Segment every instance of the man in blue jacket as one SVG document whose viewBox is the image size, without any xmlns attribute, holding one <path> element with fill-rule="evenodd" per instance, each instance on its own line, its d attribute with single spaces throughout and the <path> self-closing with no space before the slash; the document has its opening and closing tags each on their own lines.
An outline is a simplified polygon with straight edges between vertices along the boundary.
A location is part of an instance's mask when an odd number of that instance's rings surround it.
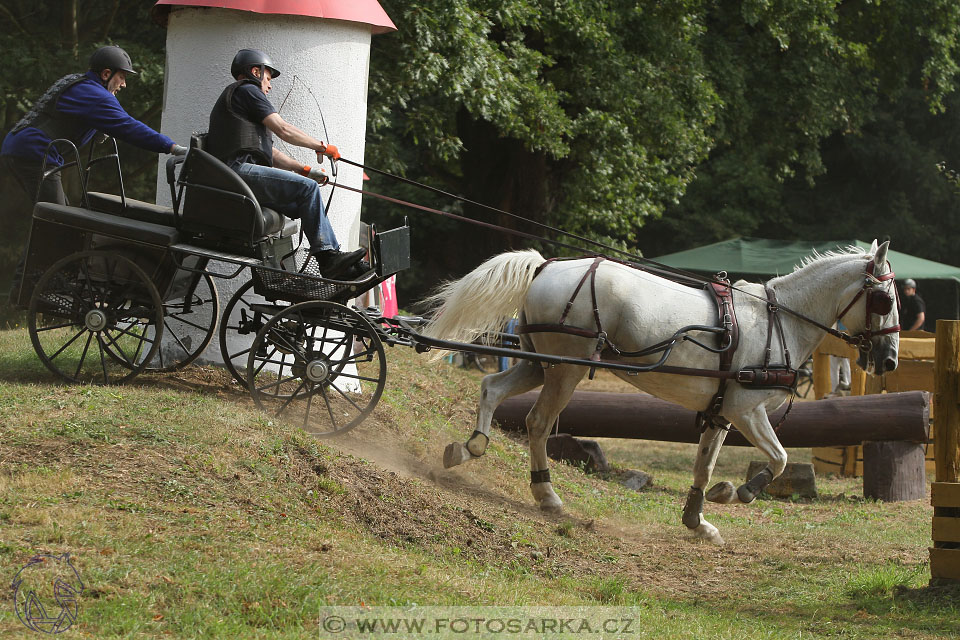
<svg viewBox="0 0 960 640">
<path fill-rule="evenodd" d="M 12 174 L 31 202 L 39 201 L 66 204 L 60 172 L 42 180 L 42 164 L 46 152 L 48 168 L 64 165 L 64 159 L 56 149 L 46 150 L 53 139 L 70 139 L 78 148 L 91 140 L 97 132 L 110 135 L 140 148 L 158 153 L 185 154 L 186 149 L 129 115 L 118 102 L 116 95 L 126 84 L 126 77 L 136 75 L 129 55 L 119 46 L 104 46 L 95 51 L 90 58 L 88 72 L 66 75 L 52 85 L 6 136 L 0 149 L 0 170 Z M 19 290 L 23 264 L 22 258 L 14 276 L 12 296 Z"/>
</svg>

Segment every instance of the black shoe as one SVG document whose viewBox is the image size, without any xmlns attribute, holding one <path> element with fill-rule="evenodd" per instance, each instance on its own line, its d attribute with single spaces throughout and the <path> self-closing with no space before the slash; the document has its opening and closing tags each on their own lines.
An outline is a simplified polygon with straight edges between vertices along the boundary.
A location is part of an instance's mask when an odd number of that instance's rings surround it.
<svg viewBox="0 0 960 640">
<path fill-rule="evenodd" d="M 362 259 L 366 253 L 366 249 L 361 248 L 350 252 L 344 252 L 337 250 L 331 250 L 319 251 L 314 254 L 322 277 L 335 279 L 349 267 Z"/>
<path fill-rule="evenodd" d="M 362 260 L 355 263 L 340 273 L 337 279 L 351 281 L 357 280 L 373 271 L 371 266 L 366 260 Z"/>
</svg>

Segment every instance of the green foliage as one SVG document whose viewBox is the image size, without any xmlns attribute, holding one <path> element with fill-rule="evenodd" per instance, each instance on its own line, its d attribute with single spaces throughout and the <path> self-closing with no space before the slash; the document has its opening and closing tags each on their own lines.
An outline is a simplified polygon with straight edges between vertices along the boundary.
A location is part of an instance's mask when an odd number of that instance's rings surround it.
<svg viewBox="0 0 960 640">
<path fill-rule="evenodd" d="M 128 80 L 128 87 L 118 94 L 118 99 L 130 114 L 155 128 L 159 128 L 163 81 L 165 32 L 150 17 L 151 3 L 122 3 L 116 0 L 72 0 L 68 2 L 32 2 L 16 0 L 4 3 L 0 13 L 0 47 L 5 53 L 5 61 L 11 71 L 0 77 L 0 133 L 5 134 L 54 81 L 66 74 L 86 70 L 88 57 L 96 48 L 105 44 L 116 44 L 125 48 L 131 56 L 140 75 Z M 128 194 L 152 200 L 155 176 L 144 168 L 155 166 L 156 155 L 123 145 L 121 149 Z M 72 27 L 76 15 L 76 30 Z M 110 186 L 116 180 L 111 175 Z"/>
<path fill-rule="evenodd" d="M 845 2 L 797 0 L 755 0 L 718 5 L 710 14 L 704 46 L 723 106 L 714 129 L 716 144 L 682 201 L 666 209 L 663 219 L 646 229 L 641 245 L 657 254 L 738 235 L 755 235 L 778 238 L 855 236 L 873 238 L 880 220 L 887 224 L 897 218 L 880 214 L 892 200 L 923 198 L 924 191 L 915 186 L 899 194 L 884 194 L 891 178 L 901 184 L 889 165 L 921 151 L 932 140 L 919 130 L 952 125 L 939 116 L 950 104 L 957 77 L 958 4 L 947 2 Z M 942 203 L 945 190 L 934 184 L 935 161 L 904 162 L 902 182 L 932 186 Z M 894 236 L 898 250 L 920 243 L 907 236 Z M 876 178 L 870 188 L 858 179 L 865 174 Z M 923 206 L 921 216 L 933 216 L 937 210 Z M 859 148 L 856 159 L 847 151 Z M 857 190 L 857 200 L 847 197 Z"/>
<path fill-rule="evenodd" d="M 400 32 L 375 38 L 370 81 L 369 162 L 570 231 L 628 243 L 645 217 L 659 213 L 665 203 L 677 200 L 711 145 L 707 131 L 718 105 L 698 44 L 704 28 L 698 2 L 679 2 L 648 6 L 624 1 L 535 2 L 531 0 L 449 0 L 429 3 L 382 2 Z M 467 228 L 457 246 L 458 259 L 437 255 L 439 273 L 454 264 L 465 268 L 505 245 L 509 238 L 481 234 Z M 456 230 L 418 217 L 419 228 L 446 234 Z M 465 213 L 490 220 L 490 215 L 468 209 Z M 373 212 L 386 210 L 374 203 Z"/>
<path fill-rule="evenodd" d="M 398 33 L 375 37 L 371 73 L 368 162 L 554 226 L 621 246 L 639 245 L 651 254 L 740 234 L 791 235 L 823 223 L 799 209 L 803 196 L 828 169 L 822 151 L 825 140 L 869 135 L 868 128 L 892 106 L 905 101 L 931 118 L 945 110 L 956 85 L 959 7 L 946 0 L 919 4 L 903 1 L 765 0 L 713 3 L 691 0 L 664 3 L 597 0 L 546 3 L 529 0 L 449 0 L 415 3 L 385 0 L 382 4 L 399 28 Z M 528 242 L 420 216 L 414 222 L 422 235 L 446 237 L 453 250 L 431 244 L 423 282 L 469 268 L 495 251 Z M 435 206 L 450 204 L 402 187 L 397 195 Z M 469 206 L 453 210 L 502 224 L 515 224 Z M 390 206 L 368 204 L 372 214 L 389 213 Z M 639 233 L 649 220 L 663 219 Z"/>
</svg>

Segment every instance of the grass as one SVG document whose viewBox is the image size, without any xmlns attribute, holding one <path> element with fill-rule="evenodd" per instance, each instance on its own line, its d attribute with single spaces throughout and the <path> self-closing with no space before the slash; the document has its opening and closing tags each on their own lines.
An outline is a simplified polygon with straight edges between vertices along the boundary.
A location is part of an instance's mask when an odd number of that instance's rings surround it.
<svg viewBox="0 0 960 640">
<path fill-rule="evenodd" d="M 9 579 L 36 553 L 71 554 L 84 583 L 79 620 L 68 633 L 81 637 L 317 638 L 320 606 L 521 606 L 604 607 L 635 620 L 636 638 L 953 637 L 957 630 L 960 590 L 928 588 L 927 551 L 932 511 L 927 502 L 888 504 L 862 500 L 858 480 L 819 477 L 817 500 L 782 500 L 761 496 L 753 505 L 708 506 L 707 515 L 729 542 L 720 548 L 689 541 L 678 520 L 694 457 L 690 445 L 605 440 L 604 450 L 617 467 L 643 469 L 654 476 L 654 487 L 637 493 L 571 466 L 554 464 L 555 487 L 567 506 L 564 516 L 543 516 L 533 507 L 528 488 L 528 457 L 523 443 L 496 433 L 484 458 L 447 471 L 438 464 L 446 442 L 465 439 L 473 429 L 473 405 L 480 374 L 436 364 L 403 348 L 388 349 L 389 376 L 384 397 L 373 416 L 350 436 L 323 443 L 262 416 L 227 378 L 210 368 L 142 378 L 117 388 L 59 386 L 37 363 L 24 330 L 0 331 L 0 578 Z M 755 450 L 723 449 L 714 478 L 741 481 Z M 37 637 L 20 623 L 9 603 L 0 608 L 0 636 Z M 809 460 L 809 452 L 795 450 L 790 460 Z"/>
</svg>

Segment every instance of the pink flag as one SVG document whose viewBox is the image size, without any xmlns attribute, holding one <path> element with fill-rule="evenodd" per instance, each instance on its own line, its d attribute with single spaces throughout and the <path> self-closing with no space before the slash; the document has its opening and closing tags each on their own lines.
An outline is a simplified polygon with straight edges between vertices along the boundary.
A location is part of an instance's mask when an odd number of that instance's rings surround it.
<svg viewBox="0 0 960 640">
<path fill-rule="evenodd" d="M 382 315 L 386 318 L 392 318 L 398 314 L 398 303 L 396 293 L 396 273 L 380 283 L 380 287 L 382 304 Z"/>
</svg>

